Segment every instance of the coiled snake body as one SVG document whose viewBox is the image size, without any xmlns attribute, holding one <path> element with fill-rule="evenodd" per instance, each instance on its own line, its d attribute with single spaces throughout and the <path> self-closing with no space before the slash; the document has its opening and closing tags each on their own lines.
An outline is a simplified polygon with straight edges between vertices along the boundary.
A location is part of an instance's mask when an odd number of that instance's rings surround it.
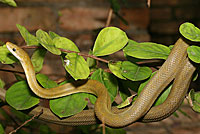
<svg viewBox="0 0 200 134">
<path fill-rule="evenodd" d="M 98 121 L 95 116 L 97 116 L 99 120 L 109 126 L 116 127 L 123 127 L 128 125 L 140 119 L 140 121 L 145 122 L 159 121 L 171 115 L 179 107 L 183 100 L 185 96 L 191 80 L 193 72 L 195 71 L 195 67 L 192 65 L 187 57 L 187 53 L 186 50 L 188 46 L 186 42 L 181 39 L 179 39 L 174 46 L 168 58 L 164 63 L 159 70 L 149 82 L 142 91 L 134 103 L 129 107 L 125 109 L 120 110 L 111 107 L 111 103 L 109 95 L 106 89 L 100 82 L 93 80 L 89 80 L 82 85 L 77 87 L 70 83 L 54 88 L 49 89 L 45 89 L 41 87 L 36 81 L 34 69 L 30 59 L 27 53 L 23 50 L 17 46 L 9 42 L 6 43 L 6 45 L 9 50 L 21 63 L 24 69 L 29 86 L 34 93 L 40 97 L 49 99 L 56 98 L 80 92 L 85 92 L 93 94 L 98 97 L 96 101 L 94 110 L 87 110 L 80 113 L 71 117 L 64 119 L 60 119 L 56 116 L 49 110 L 40 106 L 37 107 L 30 112 L 30 114 L 35 114 L 41 109 L 45 110 L 42 115 L 38 118 L 52 122 L 60 124 L 73 125 L 83 125 L 94 124 Z M 169 95 L 167 99 L 163 104 L 156 106 L 152 107 L 153 103 L 164 89 L 174 78 L 173 86 Z"/>
</svg>

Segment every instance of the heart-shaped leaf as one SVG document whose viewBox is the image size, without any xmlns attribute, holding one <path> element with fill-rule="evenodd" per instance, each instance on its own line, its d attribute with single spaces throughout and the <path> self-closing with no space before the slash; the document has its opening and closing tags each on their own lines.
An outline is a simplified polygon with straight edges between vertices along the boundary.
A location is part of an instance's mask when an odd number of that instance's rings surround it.
<svg viewBox="0 0 200 134">
<path fill-rule="evenodd" d="M 35 72 L 38 72 L 42 69 L 45 55 L 46 53 L 46 49 L 43 49 L 39 48 L 35 50 L 31 58 L 31 60 L 35 70 Z"/>
<path fill-rule="evenodd" d="M 180 27 L 179 30 L 182 35 L 186 38 L 192 41 L 199 42 L 200 42 L 200 29 L 194 26 L 192 23 L 186 22 L 187 23 L 183 23 Z"/>
<path fill-rule="evenodd" d="M 193 61 L 197 63 L 200 63 L 200 47 L 196 46 L 189 46 L 187 49 L 187 51 L 189 58 Z"/>
<path fill-rule="evenodd" d="M 2 2 L 14 7 L 17 7 L 17 5 L 15 1 L 13 0 L 0 0 L 0 2 Z"/>
<path fill-rule="evenodd" d="M 128 61 L 124 61 L 123 63 L 122 61 L 122 75 L 127 78 L 133 81 L 138 81 L 146 79 L 151 76 L 152 70 L 148 67 L 142 67 Z"/>
<path fill-rule="evenodd" d="M 57 48 L 61 48 L 67 50 L 78 52 L 80 52 L 77 46 L 70 40 L 64 37 L 57 37 L 53 39 L 53 42 Z"/>
<path fill-rule="evenodd" d="M 50 107 L 53 112 L 61 118 L 63 117 L 67 117 L 78 113 L 82 111 L 86 106 L 88 102 L 86 99 L 88 96 L 88 94 L 84 93 L 76 93 L 78 94 L 73 94 L 68 96 L 57 99 L 50 100 Z"/>
<path fill-rule="evenodd" d="M 190 104 L 190 105 L 194 111 L 200 113 L 200 92 L 196 92 L 192 89 L 193 90 L 190 90 L 188 98 L 188 100 Z"/>
<path fill-rule="evenodd" d="M 4 64 L 12 64 L 18 61 L 10 52 L 5 46 L 0 46 L 0 62 Z"/>
<path fill-rule="evenodd" d="M 129 40 L 128 45 L 123 49 L 124 53 L 128 55 L 136 58 L 147 59 L 167 59 L 168 56 L 170 52 L 170 49 L 166 46 L 163 45 L 150 42 L 148 42 L 138 43 L 132 40 Z"/>
<path fill-rule="evenodd" d="M 54 32 L 50 31 L 49 30 L 49 35 L 51 38 L 52 39 L 56 38 L 57 37 L 61 37 L 59 35 Z"/>
<path fill-rule="evenodd" d="M 100 31 L 100 32 L 95 42 L 93 50 L 93 54 L 96 56 L 103 56 L 111 54 L 118 51 L 124 47 L 127 43 L 128 42 L 128 38 L 125 32 L 124 32 L 118 28 L 114 27 L 107 27 Z"/>
<path fill-rule="evenodd" d="M 26 43 L 28 46 L 37 45 L 38 47 L 39 43 L 39 42 L 37 38 L 33 35 L 29 33 L 29 32 L 25 27 L 18 24 L 16 24 L 17 27 L 20 32 L 20 33 L 24 39 Z"/>
<path fill-rule="evenodd" d="M 90 71 L 87 63 L 83 57 L 78 55 L 77 53 L 68 53 L 65 57 L 66 59 L 64 60 L 64 64 L 63 64 L 68 73 L 76 80 L 79 79 L 86 79 L 89 75 Z"/>
<path fill-rule="evenodd" d="M 53 88 L 57 86 L 58 86 L 56 82 L 48 78 L 49 77 L 43 74 L 38 74 L 37 73 L 36 78 L 41 85 L 45 88 Z"/>
<path fill-rule="evenodd" d="M 45 48 L 52 53 L 56 55 L 60 55 L 61 53 L 61 51 L 57 48 L 55 46 L 52 39 L 48 34 L 48 33 L 40 29 L 38 31 L 37 29 L 36 36 L 40 44 Z"/>
<path fill-rule="evenodd" d="M 84 109 L 88 102 L 86 99 L 87 97 L 88 99 L 88 94 L 84 93 L 76 93 L 78 94 L 74 94 L 66 96 L 61 98 L 53 99 L 49 101 L 50 108 L 53 112 L 54 113 L 61 118 L 63 117 L 67 117 L 75 114 L 78 113 Z M 37 76 L 36 77 L 39 82 L 44 88 L 53 88 L 58 86 L 57 83 L 47 77 L 46 75 L 42 74 L 37 74 Z M 68 81 L 65 81 L 60 84 L 61 85 L 68 83 Z M 48 89 L 50 90 L 52 89 Z"/>
<path fill-rule="evenodd" d="M 111 72 L 118 77 L 122 79 L 127 79 L 123 76 L 122 76 L 121 72 L 122 72 L 121 68 L 122 64 L 122 61 L 119 61 L 115 63 L 109 62 L 108 66 Z"/>
<path fill-rule="evenodd" d="M 30 89 L 27 83 L 25 82 L 27 81 L 21 81 L 19 82 L 18 82 L 14 84 L 7 90 L 6 95 L 6 100 L 9 105 L 13 107 L 17 110 L 23 110 L 28 109 L 38 104 L 39 102 L 39 98 L 36 97 Z"/>
</svg>

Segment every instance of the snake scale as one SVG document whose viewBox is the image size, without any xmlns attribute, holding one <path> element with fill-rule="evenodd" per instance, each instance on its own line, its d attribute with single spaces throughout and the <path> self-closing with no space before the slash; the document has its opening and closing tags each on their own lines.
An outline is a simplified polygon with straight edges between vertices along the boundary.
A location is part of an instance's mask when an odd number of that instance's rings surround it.
<svg viewBox="0 0 200 134">
<path fill-rule="evenodd" d="M 26 76 L 29 86 L 34 93 L 40 97 L 43 98 L 49 99 L 61 97 L 75 93 L 81 92 L 85 92 L 93 94 L 97 96 L 97 99 L 95 105 L 94 110 L 85 110 L 73 116 L 64 119 L 60 119 L 56 116 L 48 109 L 41 106 L 38 106 L 32 110 L 29 114 L 36 114 L 42 109 L 44 110 L 42 115 L 38 118 L 44 120 L 51 122 L 59 124 L 72 125 L 86 125 L 93 124 L 97 123 L 97 118 L 102 122 L 109 126 L 114 127 L 123 127 L 137 121 L 148 122 L 158 121 L 166 118 L 176 111 L 181 104 L 187 92 L 195 67 L 192 65 L 187 57 L 187 51 L 188 44 L 184 40 L 180 38 L 175 44 L 170 54 L 167 59 L 155 75 L 151 79 L 148 83 L 144 88 L 133 104 L 127 108 L 120 110 L 114 107 L 112 109 L 110 98 L 106 88 L 100 82 L 93 80 L 88 80 L 83 84 L 79 86 L 75 86 L 74 84 L 70 83 L 54 88 L 47 89 L 43 88 L 37 83 L 34 69 L 28 54 L 24 50 L 13 44 L 9 42 L 5 43 L 8 49 L 20 62 L 25 72 Z M 153 104 L 157 98 L 164 89 L 172 80 L 174 80 L 172 89 L 168 97 L 165 102 L 160 105 L 152 107 Z"/>
</svg>

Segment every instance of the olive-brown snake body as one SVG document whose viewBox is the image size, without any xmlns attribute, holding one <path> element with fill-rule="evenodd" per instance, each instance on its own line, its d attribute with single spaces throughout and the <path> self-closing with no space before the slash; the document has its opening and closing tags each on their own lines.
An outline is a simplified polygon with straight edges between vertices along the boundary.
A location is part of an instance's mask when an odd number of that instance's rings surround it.
<svg viewBox="0 0 200 134">
<path fill-rule="evenodd" d="M 40 118 L 56 123 L 60 124 L 73 125 L 85 125 L 97 123 L 96 122 L 95 114 L 104 124 L 114 127 L 123 127 L 128 125 L 140 119 L 144 122 L 148 122 L 161 120 L 167 117 L 173 113 L 179 107 L 183 100 L 187 91 L 192 75 L 196 68 L 190 63 L 188 59 L 186 50 L 188 46 L 181 38 L 176 43 L 170 54 L 165 62 L 159 70 L 144 88 L 141 93 L 136 100 L 131 106 L 126 109 L 122 111 L 118 110 L 115 113 L 115 110 L 111 110 L 111 104 L 109 95 L 106 89 L 102 84 L 98 82 L 93 80 L 89 80 L 84 84 L 80 86 L 76 87 L 72 84 L 65 84 L 65 85 L 50 89 L 45 89 L 39 86 L 35 78 L 35 72 L 29 57 L 27 53 L 17 46 L 9 42 L 6 43 L 7 47 L 12 54 L 19 59 L 25 71 L 26 76 L 28 83 L 30 87 L 34 93 L 42 98 L 56 98 L 68 95 L 79 92 L 86 92 L 94 94 L 98 96 L 97 100 L 95 104 L 95 108 L 94 112 L 90 110 L 82 112 L 74 116 L 61 120 L 58 118 L 47 109 L 43 108 L 44 111 Z M 169 96 L 165 102 L 161 105 L 152 107 L 153 103 L 159 95 L 164 89 L 175 77 L 173 86 Z M 36 112 L 41 109 L 41 107 L 37 107 L 32 110 L 30 114 L 34 114 Z"/>
</svg>

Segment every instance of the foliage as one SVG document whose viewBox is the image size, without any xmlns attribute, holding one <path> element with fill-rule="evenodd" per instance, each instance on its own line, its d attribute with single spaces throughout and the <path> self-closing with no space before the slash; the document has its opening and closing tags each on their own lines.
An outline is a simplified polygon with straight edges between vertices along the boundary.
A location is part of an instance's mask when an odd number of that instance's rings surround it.
<svg viewBox="0 0 200 134">
<path fill-rule="evenodd" d="M 198 44 L 200 41 L 200 29 L 194 26 L 194 24 L 187 22 L 181 25 L 179 29 L 181 34 L 187 39 L 193 42 L 197 42 Z M 191 105 L 193 110 L 197 112 L 200 112 L 200 105 L 199 107 L 200 100 L 199 95 L 200 97 L 200 92 L 196 92 L 193 90 L 191 90 L 188 97 L 190 99 L 188 99 Z M 199 56 L 200 58 L 200 47 L 198 46 L 192 45 L 187 48 L 188 56 L 192 61 L 196 63 L 200 63 Z"/>
<path fill-rule="evenodd" d="M 0 0 L 0 2 L 7 4 L 14 7 L 17 7 L 17 5 L 14 0 Z"/>
<path fill-rule="evenodd" d="M 62 37 L 53 32 L 46 32 L 40 29 L 36 31 L 36 36 L 32 35 L 26 28 L 18 24 L 17 26 L 28 47 L 33 45 L 39 47 L 34 52 L 31 59 L 37 73 L 42 69 L 46 51 L 48 51 L 55 55 L 60 56 L 67 74 L 70 74 L 73 79 L 72 81 L 90 78 L 91 79 L 100 81 L 107 89 L 110 95 L 112 103 L 114 101 L 118 91 L 124 102 L 125 103 L 119 106 L 124 107 L 129 105 L 133 96 L 130 97 L 130 93 L 129 89 L 136 91 L 138 95 L 154 74 L 149 67 L 142 65 L 138 65 L 136 61 L 142 61 L 146 59 L 159 59 L 166 60 L 171 50 L 171 46 L 169 47 L 160 44 L 149 42 L 143 42 L 139 43 L 128 38 L 125 32 L 118 28 L 114 27 L 106 27 L 100 31 L 95 41 L 93 50 L 83 56 L 76 44 L 66 37 Z M 79 93 L 64 97 L 50 100 L 50 108 L 58 117 L 67 117 L 76 114 L 86 108 L 88 102 L 85 98 L 89 98 L 94 105 L 96 99 L 94 96 L 84 93 Z M 6 100 L 9 105 L 18 110 L 23 110 L 28 109 L 38 104 L 40 98 L 33 94 L 29 88 L 25 80 L 17 82 L 10 87 L 6 93 Z M 199 38 L 200 36 L 200 30 L 192 24 L 187 22 L 180 26 L 180 33 L 186 38 L 191 41 L 200 42 Z M 12 64 L 18 61 L 8 52 L 5 46 L 0 46 L 0 61 L 5 64 Z M 48 76 L 41 74 L 37 74 L 36 78 L 41 85 L 45 88 L 51 88 L 59 86 L 55 81 L 49 79 Z M 190 59 L 196 63 L 200 63 L 200 48 L 194 45 L 187 48 L 188 54 Z M 112 61 L 102 60 L 102 56 L 107 56 L 121 50 L 124 52 L 126 61 Z M 190 96 L 194 111 L 199 112 L 199 94 L 191 91 Z M 166 99 L 170 91 L 171 86 L 169 86 L 156 101 L 154 105 L 159 105 Z M 102 64 L 106 64 L 111 72 L 107 72 L 103 69 L 99 68 L 97 62 L 99 63 L 100 60 Z M 116 133 L 124 133 L 123 129 L 116 130 L 108 128 L 105 130 L 109 133 L 115 132 Z M 48 128 L 44 127 L 44 131 L 48 131 Z M 0 81 L 0 86 L 4 83 Z M 61 84 L 69 82 L 68 80 Z M 85 58 L 88 58 L 86 62 Z"/>
</svg>

